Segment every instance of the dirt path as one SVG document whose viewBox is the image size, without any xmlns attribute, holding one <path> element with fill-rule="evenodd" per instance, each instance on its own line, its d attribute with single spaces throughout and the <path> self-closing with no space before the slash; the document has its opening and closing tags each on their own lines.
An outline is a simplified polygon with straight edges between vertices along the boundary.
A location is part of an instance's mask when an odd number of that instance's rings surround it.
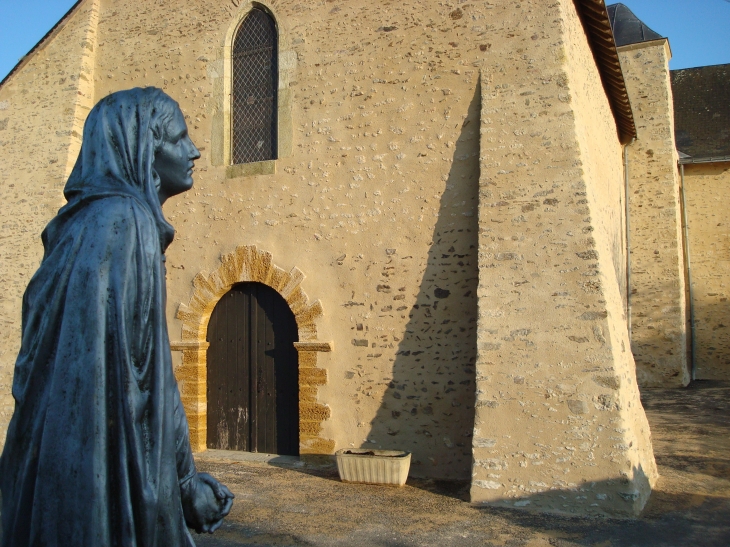
<svg viewBox="0 0 730 547">
<path fill-rule="evenodd" d="M 228 546 L 275 546 L 472 547 L 508 546 L 545 547 L 589 546 L 594 547 L 696 546 L 723 547 L 730 545 L 730 384 L 698 382 L 685 390 L 644 390 L 643 399 L 652 428 L 655 452 L 661 478 L 641 518 L 632 520 L 568 518 L 530 514 L 518 511 L 471 507 L 467 502 L 468 484 L 410 480 L 403 488 L 340 483 L 334 467 L 310 467 L 289 463 L 272 464 L 201 459 L 198 468 L 212 473 L 231 487 L 237 498 L 233 511 L 226 523 L 214 536 L 196 536 L 199 547 Z"/>
</svg>

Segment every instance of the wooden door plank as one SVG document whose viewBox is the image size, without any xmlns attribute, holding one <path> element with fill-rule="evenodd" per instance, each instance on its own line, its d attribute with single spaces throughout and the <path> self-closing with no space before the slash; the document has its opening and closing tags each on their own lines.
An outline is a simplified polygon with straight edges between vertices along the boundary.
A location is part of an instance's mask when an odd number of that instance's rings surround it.
<svg viewBox="0 0 730 547">
<path fill-rule="evenodd" d="M 249 408 L 250 414 L 249 435 L 250 439 L 249 446 L 249 450 L 253 451 L 257 451 L 257 429 L 256 429 L 258 409 L 258 403 L 256 386 L 258 381 L 258 374 L 255 366 L 256 356 L 257 323 L 256 312 L 256 302 L 255 298 L 252 294 L 254 288 L 249 286 L 247 294 L 248 304 L 246 311 L 248 317 L 249 327 L 247 341 L 246 355 L 247 355 L 246 365 L 249 378 Z"/>
<path fill-rule="evenodd" d="M 247 313 L 245 313 L 246 301 L 245 296 L 240 290 L 230 291 L 234 296 L 231 307 L 228 311 L 228 323 L 232 327 L 231 338 L 231 350 L 229 356 L 229 361 L 225 366 L 231 371 L 230 377 L 225 380 L 231 384 L 232 390 L 232 400 L 229 402 L 233 411 L 231 417 L 233 421 L 232 429 L 234 433 L 233 444 L 235 450 L 248 451 L 248 384 L 247 371 L 245 365 L 245 338 Z"/>
<path fill-rule="evenodd" d="M 235 292 L 228 292 L 221 300 L 221 310 L 222 330 L 225 334 L 225 346 L 221 353 L 220 374 L 219 380 L 223 386 L 225 421 L 225 426 L 221 425 L 222 435 L 226 436 L 225 444 L 229 450 L 238 450 L 236 440 L 237 434 L 235 417 L 237 400 L 234 392 L 235 386 L 235 370 L 230 366 L 235 359 L 235 348 L 236 324 L 232 319 L 239 295 Z"/>
<path fill-rule="evenodd" d="M 298 404 L 299 396 L 298 367 L 298 354 L 292 343 L 299 340 L 296 321 L 287 304 L 283 299 L 277 303 L 275 326 L 277 339 L 275 355 L 276 366 L 275 370 L 277 390 L 276 394 L 277 420 L 279 431 L 277 437 L 277 444 L 281 453 L 298 455 L 299 435 L 299 419 Z"/>
<path fill-rule="evenodd" d="M 245 291 L 239 291 L 240 296 L 239 303 L 235 312 L 238 332 L 236 356 L 236 366 L 238 374 L 238 383 L 240 398 L 239 403 L 245 416 L 239 432 L 240 446 L 239 450 L 246 451 L 251 451 L 251 437 L 250 433 L 252 416 L 251 409 L 250 384 L 251 380 L 249 366 L 250 360 L 248 352 L 250 345 L 251 334 L 250 317 L 250 298 Z"/>
<path fill-rule="evenodd" d="M 285 300 L 273 288 L 257 283 L 242 283 L 234 286 L 217 304 L 210 318 L 207 338 L 211 345 L 208 350 L 207 392 L 208 396 L 208 447 L 225 449 L 298 455 L 298 396 L 298 355 L 292 344 L 298 340 L 296 321 Z"/>
<path fill-rule="evenodd" d="M 266 429 L 268 450 L 272 452 L 278 453 L 277 438 L 276 395 L 277 389 L 275 375 L 275 358 L 274 354 L 276 341 L 274 331 L 274 327 L 276 320 L 274 310 L 276 299 L 280 296 L 274 291 L 264 291 L 263 299 L 264 303 L 263 310 L 266 316 L 265 326 L 266 330 L 264 339 L 265 343 L 263 350 L 264 356 L 264 365 L 266 380 L 264 395 L 266 403 Z"/>
<path fill-rule="evenodd" d="M 224 380 L 228 372 L 226 366 L 230 359 L 230 324 L 228 320 L 229 313 L 228 310 L 230 301 L 235 298 L 235 294 L 227 294 L 219 301 L 220 309 L 219 315 L 220 319 L 220 328 L 223 338 L 223 343 L 220 349 L 219 381 L 221 385 L 221 417 L 219 422 L 216 426 L 218 430 L 219 442 L 224 449 L 233 449 L 231 441 L 230 407 L 229 383 Z"/>
<path fill-rule="evenodd" d="M 252 364 L 256 371 L 257 376 L 256 391 L 257 402 L 256 422 L 255 427 L 257 434 L 259 452 L 267 452 L 266 438 L 267 426 L 266 413 L 265 388 L 266 379 L 265 372 L 265 355 L 266 317 L 263 308 L 263 295 L 260 295 L 259 287 L 257 286 L 254 293 L 256 301 L 255 306 L 256 329 L 255 352 L 255 359 Z"/>
<path fill-rule="evenodd" d="M 209 323 L 208 340 L 211 344 L 211 349 L 208 356 L 209 361 L 207 394 L 208 398 L 208 417 L 207 421 L 208 435 L 207 445 L 212 448 L 229 448 L 230 438 L 228 432 L 228 422 L 227 418 L 228 396 L 226 389 L 226 384 L 223 380 L 226 372 L 225 367 L 227 348 L 228 334 L 226 326 L 226 301 L 218 302 L 222 305 L 213 312 Z"/>
<path fill-rule="evenodd" d="M 207 335 L 207 340 L 210 344 L 207 355 L 208 360 L 206 393 L 207 399 L 207 439 L 206 444 L 208 448 L 218 448 L 219 444 L 215 423 L 216 425 L 219 419 L 220 383 L 217 377 L 218 368 L 215 364 L 218 360 L 217 352 L 221 346 L 219 338 L 220 334 L 217 324 L 217 318 L 215 312 L 210 317 Z"/>
</svg>

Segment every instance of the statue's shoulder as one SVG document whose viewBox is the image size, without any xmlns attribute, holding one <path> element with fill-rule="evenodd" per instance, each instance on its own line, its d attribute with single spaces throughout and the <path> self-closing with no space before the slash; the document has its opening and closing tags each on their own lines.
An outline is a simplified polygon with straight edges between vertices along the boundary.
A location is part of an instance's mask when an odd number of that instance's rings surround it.
<svg viewBox="0 0 730 547">
<path fill-rule="evenodd" d="M 130 194 L 102 194 L 88 199 L 81 209 L 85 217 L 95 219 L 100 225 L 117 224 L 121 221 L 125 223 L 130 222 L 146 224 L 149 223 L 155 224 L 155 220 L 152 212 L 147 204 L 139 198 Z"/>
<path fill-rule="evenodd" d="M 91 196 L 74 204 L 65 212 L 60 211 L 58 216 L 49 224 L 45 238 L 51 247 L 62 244 L 62 241 L 79 241 L 79 237 L 86 245 L 92 245 L 95 249 L 122 244 L 147 249 L 151 252 L 159 252 L 159 235 L 156 221 L 149 206 L 138 198 L 132 195 L 117 193 L 109 193 Z"/>
</svg>

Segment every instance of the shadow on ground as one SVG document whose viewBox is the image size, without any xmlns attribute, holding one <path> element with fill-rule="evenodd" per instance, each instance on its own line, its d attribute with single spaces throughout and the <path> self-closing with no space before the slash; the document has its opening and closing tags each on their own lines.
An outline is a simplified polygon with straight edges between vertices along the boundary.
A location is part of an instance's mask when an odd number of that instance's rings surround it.
<svg viewBox="0 0 730 547">
<path fill-rule="evenodd" d="M 553 545 L 658 546 L 701 545 L 712 546 L 730 545 L 730 406 L 730 383 L 699 381 L 684 389 L 642 389 L 642 399 L 652 430 L 652 438 L 660 478 L 640 518 L 631 520 L 564 518 L 501 510 L 492 510 L 518 525 L 538 530 L 549 528 L 561 531 L 573 537 L 568 543 L 558 542 Z"/>
<path fill-rule="evenodd" d="M 699 382 L 684 390 L 644 390 L 642 397 L 649 418 L 661 477 L 641 518 L 635 519 L 560 517 L 511 509 L 472 506 L 467 502 L 468 482 L 410 479 L 404 488 L 340 483 L 333 466 L 295 466 L 282 461 L 272 463 L 199 460 L 199 469 L 213 473 L 232 488 L 237 497 L 232 515 L 214 536 L 196 536 L 199 547 L 257 546 L 338 547 L 351 545 L 381 547 L 486 547 L 509 546 L 544 547 L 668 547 L 685 546 L 725 547 L 730 544 L 730 431 L 727 417 L 730 409 L 730 384 Z M 576 496 L 576 490 L 557 493 Z"/>
</svg>

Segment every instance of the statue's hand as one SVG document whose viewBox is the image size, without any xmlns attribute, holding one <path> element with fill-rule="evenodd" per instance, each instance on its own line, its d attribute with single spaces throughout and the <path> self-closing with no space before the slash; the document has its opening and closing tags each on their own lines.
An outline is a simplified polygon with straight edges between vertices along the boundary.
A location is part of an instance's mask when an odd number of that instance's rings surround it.
<svg viewBox="0 0 730 547">
<path fill-rule="evenodd" d="M 197 473 L 181 487 L 181 496 L 184 515 L 187 525 L 198 533 L 206 532 L 211 533 L 220 527 L 225 516 L 229 515 L 232 505 L 234 496 L 227 487 L 207 473 Z"/>
</svg>

